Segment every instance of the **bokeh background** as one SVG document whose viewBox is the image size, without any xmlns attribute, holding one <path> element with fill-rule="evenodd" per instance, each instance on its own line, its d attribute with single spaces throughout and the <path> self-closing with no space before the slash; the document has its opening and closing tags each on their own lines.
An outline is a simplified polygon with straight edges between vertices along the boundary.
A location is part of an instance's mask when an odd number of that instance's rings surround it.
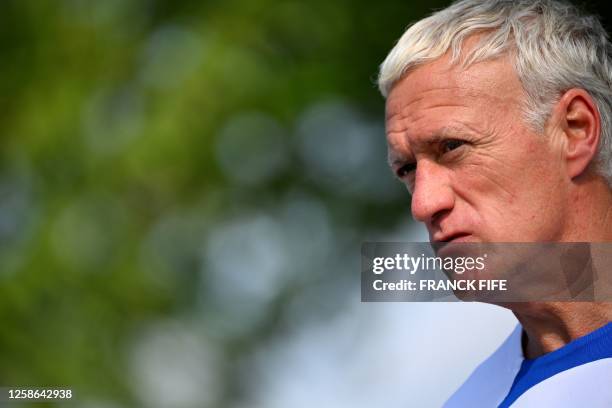
<svg viewBox="0 0 612 408">
<path fill-rule="evenodd" d="M 425 230 L 411 221 L 408 194 L 387 169 L 384 135 L 384 101 L 374 85 L 378 66 L 407 25 L 449 2 L 337 0 L 287 1 L 255 0 L 198 1 L 108 0 L 3 1 L 0 7 L 0 125 L 2 141 L 0 183 L 0 387 L 61 387 L 73 389 L 75 399 L 43 406 L 102 408 L 129 407 L 231 407 L 235 408 L 366 407 L 438 407 L 477 364 L 509 333 L 515 322 L 511 314 L 495 307 L 471 304 L 360 304 L 360 244 L 368 240 L 427 241 Z"/>
</svg>

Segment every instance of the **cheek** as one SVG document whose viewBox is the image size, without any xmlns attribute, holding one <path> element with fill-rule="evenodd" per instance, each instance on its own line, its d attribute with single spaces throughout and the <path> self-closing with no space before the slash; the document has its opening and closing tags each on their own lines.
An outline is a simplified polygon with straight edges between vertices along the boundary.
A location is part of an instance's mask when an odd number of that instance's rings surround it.
<svg viewBox="0 0 612 408">
<path fill-rule="evenodd" d="M 496 208 L 503 207 L 515 202 L 520 191 L 520 186 L 515 176 L 517 170 L 511 161 L 499 159 L 499 155 L 488 154 L 484 153 L 474 154 L 467 159 L 454 169 L 452 181 L 458 194 L 475 207 L 487 206 Z"/>
<path fill-rule="evenodd" d="M 535 160 L 536 155 L 542 158 L 541 152 L 533 146 L 519 154 L 513 155 L 509 154 L 502 160 L 503 155 L 484 154 L 473 156 L 454 171 L 452 181 L 458 198 L 464 207 L 463 213 L 471 219 L 473 224 L 477 224 L 484 237 L 493 240 L 510 240 L 514 241 L 529 240 L 539 240 L 541 236 L 552 236 L 559 223 L 559 205 L 562 201 L 563 190 L 558 185 L 558 173 L 550 163 Z"/>
<path fill-rule="evenodd" d="M 506 240 L 499 233 L 509 228 L 505 224 L 508 220 L 508 214 L 518 212 L 517 205 L 517 196 L 515 192 L 517 187 L 512 180 L 496 169 L 474 163 L 464 167 L 459 171 L 454 172 L 452 181 L 456 195 L 455 209 L 462 223 L 466 223 L 481 240 L 494 242 Z"/>
<path fill-rule="evenodd" d="M 459 182 L 464 182 L 469 187 L 466 191 L 473 191 L 482 194 L 494 196 L 497 201 L 508 204 L 529 200 L 542 195 L 542 193 L 557 188 L 560 180 L 558 159 L 546 141 L 535 135 L 522 135 L 514 137 L 508 136 L 502 138 L 495 144 L 488 147 L 474 150 L 457 168 L 455 179 Z"/>
</svg>

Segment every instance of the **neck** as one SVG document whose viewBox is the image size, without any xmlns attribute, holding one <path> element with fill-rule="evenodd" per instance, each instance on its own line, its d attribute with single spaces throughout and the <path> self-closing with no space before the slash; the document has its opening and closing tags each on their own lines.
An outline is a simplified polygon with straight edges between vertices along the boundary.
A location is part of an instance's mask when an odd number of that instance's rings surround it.
<svg viewBox="0 0 612 408">
<path fill-rule="evenodd" d="M 574 181 L 569 193 L 568 202 L 572 203 L 567 210 L 566 215 L 565 232 L 559 237 L 559 241 L 572 242 L 612 242 L 612 190 L 604 178 L 588 172 Z"/>
<path fill-rule="evenodd" d="M 558 349 L 576 339 L 592 332 L 612 321 L 612 303 L 568 302 L 552 302 L 548 303 L 522 303 L 513 308 L 513 312 L 522 325 L 528 339 L 523 350 L 526 358 L 535 358 Z"/>
<path fill-rule="evenodd" d="M 510 307 L 525 330 L 527 339 L 524 349 L 525 358 L 534 358 L 556 350 L 574 340 L 598 329 L 612 320 L 612 303 L 578 302 L 534 302 L 530 303 L 515 303 Z M 588 172 L 575 180 L 569 192 L 570 196 L 568 202 L 581 204 L 570 206 L 566 215 L 566 232 L 559 241 L 572 242 L 612 242 L 612 191 L 605 179 Z"/>
</svg>

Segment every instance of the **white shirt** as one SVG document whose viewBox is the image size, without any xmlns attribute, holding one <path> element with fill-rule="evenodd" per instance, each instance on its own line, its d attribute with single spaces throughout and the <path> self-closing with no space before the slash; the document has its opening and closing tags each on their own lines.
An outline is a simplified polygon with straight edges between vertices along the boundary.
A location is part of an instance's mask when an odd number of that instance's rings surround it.
<svg viewBox="0 0 612 408">
<path fill-rule="evenodd" d="M 551 375 L 531 386 L 510 405 L 514 408 L 554 407 L 558 408 L 581 407 L 612 407 L 612 324 L 609 324 L 587 335 L 570 343 L 560 349 L 532 361 L 544 362 L 547 366 L 554 366 L 558 372 L 551 371 Z M 519 324 L 505 342 L 490 357 L 477 367 L 468 379 L 451 397 L 445 404 L 445 408 L 460 408 L 498 407 L 509 393 L 524 360 L 521 341 L 522 328 Z M 529 381 L 529 372 L 524 376 L 523 381 Z M 565 364 L 568 368 L 562 369 Z"/>
</svg>

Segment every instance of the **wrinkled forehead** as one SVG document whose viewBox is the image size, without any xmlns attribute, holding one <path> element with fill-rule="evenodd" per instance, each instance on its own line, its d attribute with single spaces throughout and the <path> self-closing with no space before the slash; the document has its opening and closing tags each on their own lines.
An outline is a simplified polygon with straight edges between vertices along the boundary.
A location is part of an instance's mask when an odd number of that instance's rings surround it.
<svg viewBox="0 0 612 408">
<path fill-rule="evenodd" d="M 406 110 L 413 110 L 426 109 L 444 103 L 460 103 L 466 105 L 501 105 L 508 108 L 509 104 L 521 102 L 524 98 L 523 88 L 508 57 L 476 63 L 466 68 L 458 64 L 451 63 L 449 57 L 445 56 L 439 59 L 419 66 L 409 71 L 394 85 L 389 94 L 386 103 L 386 116 L 387 120 Z"/>
</svg>

